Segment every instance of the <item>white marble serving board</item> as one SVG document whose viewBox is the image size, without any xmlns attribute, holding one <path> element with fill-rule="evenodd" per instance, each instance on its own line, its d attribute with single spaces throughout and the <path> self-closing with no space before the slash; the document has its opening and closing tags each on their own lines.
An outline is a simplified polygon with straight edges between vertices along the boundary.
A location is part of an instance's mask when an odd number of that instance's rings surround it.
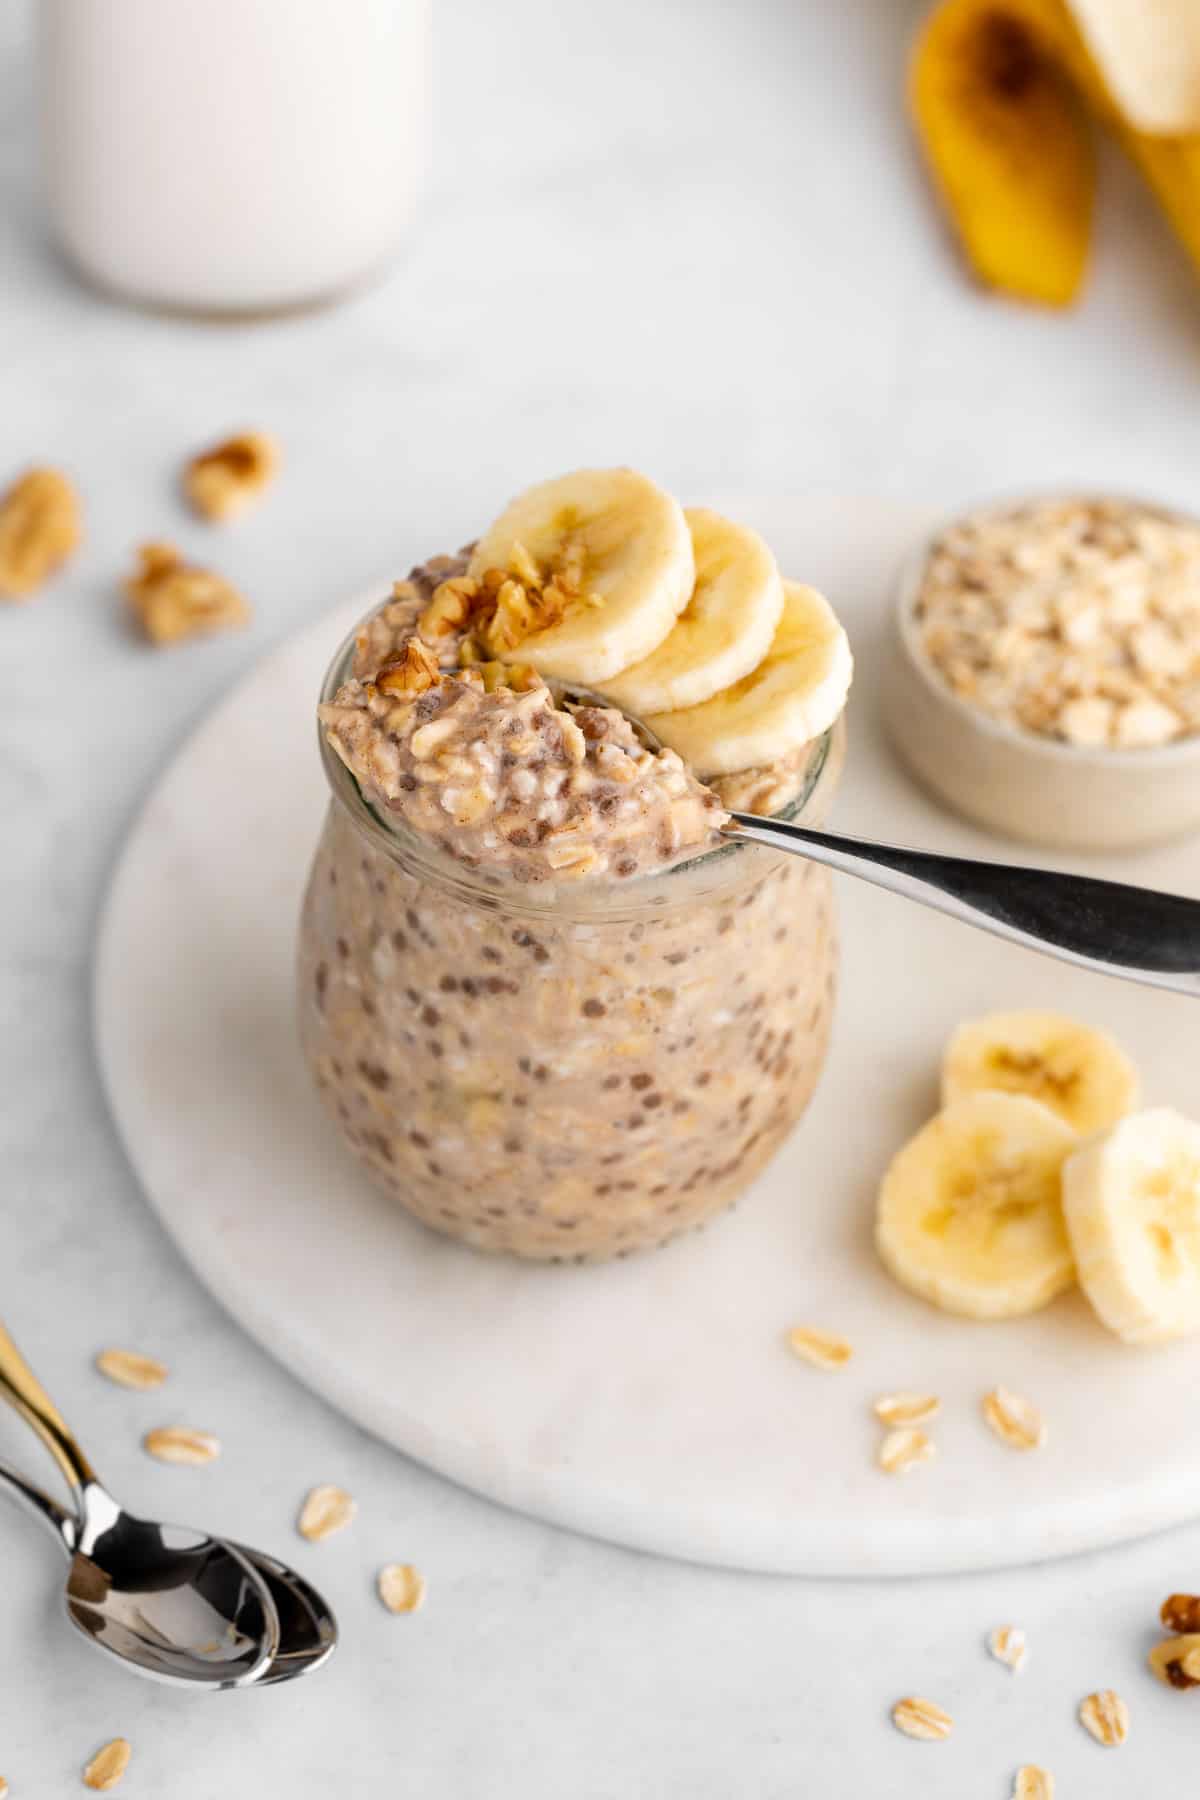
<svg viewBox="0 0 1200 1800">
<path fill-rule="evenodd" d="M 965 1015 L 1020 1003 L 1058 1007 L 1115 1029 L 1141 1063 L 1150 1098 L 1200 1110 L 1200 1011 L 1189 1001 L 1088 975 L 1019 951 L 847 879 L 839 883 L 845 969 L 833 1053 L 812 1109 L 772 1168 L 731 1215 L 661 1252 L 597 1268 L 537 1268 L 475 1255 L 412 1224 L 367 1184 L 328 1126 L 299 1055 L 293 1027 L 292 956 L 299 899 L 326 799 L 314 741 L 313 703 L 329 653 L 371 596 L 343 605 L 266 659 L 190 739 L 142 809 L 117 868 L 100 932 L 96 969 L 96 1042 L 113 1110 L 148 1196 L 195 1269 L 240 1322 L 303 1380 L 396 1447 L 485 1495 L 561 1524 L 651 1551 L 758 1570 L 893 1574 L 989 1567 L 1098 1546 L 1200 1513 L 1200 1343 L 1141 1353 L 1119 1347 L 1072 1294 L 1031 1320 L 981 1326 L 943 1316 L 894 1287 L 873 1259 L 870 1232 L 874 1187 L 892 1149 L 933 1110 L 939 1046 Z M 944 816 L 897 771 L 876 726 L 880 627 L 895 567 L 930 515 L 888 502 L 814 498 L 723 502 L 768 536 L 786 573 L 826 588 L 849 628 L 857 656 L 848 768 L 835 819 L 845 830 L 973 853 L 1034 859 Z M 898 1385 L 939 1392 L 938 1462 L 897 1481 L 876 1471 L 871 1398 Z M 1049 1419 L 1049 1445 L 1034 1456 L 1009 1452 L 981 1424 L 978 1398 L 997 1381 L 1034 1396 Z M 1200 850 L 1191 843 L 1124 861 L 1070 863 L 1200 895 Z M 857 1348 L 849 1369 L 831 1376 L 799 1364 L 783 1347 L 784 1328 L 803 1320 L 845 1332 Z M 397 568 L 431 548 L 399 545 Z"/>
</svg>

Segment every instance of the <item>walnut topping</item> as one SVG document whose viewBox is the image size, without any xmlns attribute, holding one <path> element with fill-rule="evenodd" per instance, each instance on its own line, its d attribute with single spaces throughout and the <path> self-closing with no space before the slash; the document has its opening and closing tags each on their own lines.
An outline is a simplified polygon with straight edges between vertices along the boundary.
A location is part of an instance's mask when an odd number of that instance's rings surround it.
<svg viewBox="0 0 1200 1800">
<path fill-rule="evenodd" d="M 1200 1633 L 1193 1632 L 1173 1636 L 1162 1641 L 1151 1650 L 1148 1660 L 1151 1670 L 1160 1681 L 1179 1690 L 1200 1686 Z"/>
<path fill-rule="evenodd" d="M 1176 1593 L 1169 1596 L 1164 1602 L 1160 1611 L 1160 1618 L 1164 1628 L 1175 1634 L 1185 1634 L 1200 1633 L 1200 1596 Z"/>
<path fill-rule="evenodd" d="M 186 563 L 173 545 L 149 542 L 139 548 L 139 569 L 125 581 L 125 590 L 141 628 L 150 641 L 160 646 L 246 624 L 251 616 L 245 600 L 224 578 L 212 572 Z"/>
<path fill-rule="evenodd" d="M 32 468 L 16 480 L 0 498 L 0 598 L 22 598 L 42 586 L 76 549 L 81 537 L 80 510 L 76 492 L 64 475 L 52 468 Z"/>
<path fill-rule="evenodd" d="M 513 545 L 510 570 L 491 566 L 476 577 L 455 574 L 438 584 L 417 624 L 422 636 L 435 643 L 449 636 L 461 635 L 460 658 L 464 663 L 497 657 L 516 648 L 529 637 L 560 622 L 572 608 L 599 603 L 582 591 L 582 551 L 565 552 L 554 572 L 545 576 L 523 544 Z"/>
<path fill-rule="evenodd" d="M 419 617 L 418 628 L 421 636 L 435 642 L 440 638 L 465 632 L 478 612 L 494 610 L 494 603 L 481 592 L 480 585 L 470 576 L 454 576 L 440 583 L 434 590 L 429 603 Z"/>
<path fill-rule="evenodd" d="M 192 459 L 186 466 L 183 477 L 184 492 L 194 510 L 210 520 L 224 521 L 243 511 L 260 495 L 276 474 L 279 461 L 278 445 L 273 438 L 262 432 L 246 432 L 234 436 Z"/>
<path fill-rule="evenodd" d="M 420 640 L 413 637 L 404 645 L 398 657 L 384 665 L 375 676 L 375 686 L 385 694 L 420 694 L 436 684 L 441 677 L 437 662 Z"/>
</svg>

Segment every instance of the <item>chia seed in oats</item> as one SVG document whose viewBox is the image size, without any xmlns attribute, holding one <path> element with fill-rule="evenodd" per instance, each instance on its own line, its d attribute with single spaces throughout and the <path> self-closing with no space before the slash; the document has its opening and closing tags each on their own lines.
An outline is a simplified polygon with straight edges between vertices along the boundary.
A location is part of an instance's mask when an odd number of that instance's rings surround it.
<svg viewBox="0 0 1200 1800">
<path fill-rule="evenodd" d="M 1049 499 L 970 516 L 943 532 L 930 551 L 914 609 L 921 645 L 929 662 L 953 693 L 1010 726 L 1084 747 L 1133 749 L 1163 744 L 1200 732 L 1200 525 L 1151 506 L 1117 500 Z"/>
</svg>

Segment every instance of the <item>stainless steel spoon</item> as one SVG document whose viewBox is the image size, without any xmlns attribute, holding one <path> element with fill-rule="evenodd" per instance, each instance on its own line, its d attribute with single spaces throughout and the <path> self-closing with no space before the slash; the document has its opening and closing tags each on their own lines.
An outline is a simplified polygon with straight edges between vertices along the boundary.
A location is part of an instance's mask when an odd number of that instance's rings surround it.
<svg viewBox="0 0 1200 1800">
<path fill-rule="evenodd" d="M 222 1688 L 250 1685 L 262 1676 L 279 1651 L 280 1625 L 267 1585 L 241 1551 L 227 1542 L 193 1530 L 145 1521 L 125 1512 L 100 1482 L 92 1466 L 4 1327 L 0 1324 L 0 1392 L 42 1439 L 69 1484 L 77 1515 L 65 1599 L 69 1618 L 88 1641 L 147 1675 L 180 1685 Z"/>
<path fill-rule="evenodd" d="M 952 856 L 823 832 L 775 819 L 734 811 L 722 831 L 723 837 L 764 844 L 858 878 L 998 936 L 1083 968 L 1200 998 L 1200 901 L 1098 878 Z M 611 705 L 602 695 L 576 685 L 551 681 L 548 685 L 565 705 Z M 644 720 L 625 714 L 644 743 L 655 752 L 664 746 Z"/>
<path fill-rule="evenodd" d="M 279 1649 L 256 1680 L 256 1687 L 286 1681 L 315 1670 L 331 1656 L 339 1638 L 335 1616 L 318 1591 L 294 1570 L 263 1553 L 239 1544 L 233 1546 L 264 1582 L 279 1619 Z M 70 1561 L 75 1557 L 79 1527 L 72 1513 L 17 1470 L 0 1460 L 0 1489 L 46 1526 Z"/>
</svg>

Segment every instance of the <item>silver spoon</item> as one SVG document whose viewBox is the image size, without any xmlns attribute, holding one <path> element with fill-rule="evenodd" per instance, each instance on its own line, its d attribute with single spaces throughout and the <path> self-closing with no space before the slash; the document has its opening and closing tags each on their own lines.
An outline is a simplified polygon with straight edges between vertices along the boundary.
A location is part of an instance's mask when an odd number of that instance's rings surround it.
<svg viewBox="0 0 1200 1800">
<path fill-rule="evenodd" d="M 1097 972 L 1200 998 L 1200 901 L 1104 879 L 958 857 L 827 833 L 776 819 L 733 811 L 721 834 L 728 838 L 759 843 L 828 866 L 1023 946 Z M 576 685 L 550 682 L 551 691 L 567 705 L 611 705 L 602 696 Z M 663 743 L 642 719 L 625 714 L 644 743 L 657 752 Z"/>
<path fill-rule="evenodd" d="M 316 1669 L 332 1655 L 338 1640 L 337 1620 L 319 1592 L 297 1572 L 264 1553 L 239 1544 L 234 1547 L 251 1566 L 266 1586 L 280 1623 L 279 1649 L 254 1684 L 260 1686 L 286 1681 Z M 0 1488 L 46 1526 L 69 1559 L 74 1559 L 78 1533 L 76 1519 L 66 1508 L 14 1468 L 0 1460 Z"/>
<path fill-rule="evenodd" d="M 43 1440 L 69 1485 L 78 1517 L 72 1528 L 72 1556 L 65 1597 L 69 1619 L 90 1642 L 147 1675 L 176 1684 L 222 1688 L 250 1685 L 264 1673 L 279 1649 L 280 1624 L 266 1584 L 242 1552 L 225 1541 L 189 1529 L 143 1521 L 124 1511 L 100 1482 L 92 1466 L 4 1327 L 0 1324 L 0 1392 Z"/>
</svg>

